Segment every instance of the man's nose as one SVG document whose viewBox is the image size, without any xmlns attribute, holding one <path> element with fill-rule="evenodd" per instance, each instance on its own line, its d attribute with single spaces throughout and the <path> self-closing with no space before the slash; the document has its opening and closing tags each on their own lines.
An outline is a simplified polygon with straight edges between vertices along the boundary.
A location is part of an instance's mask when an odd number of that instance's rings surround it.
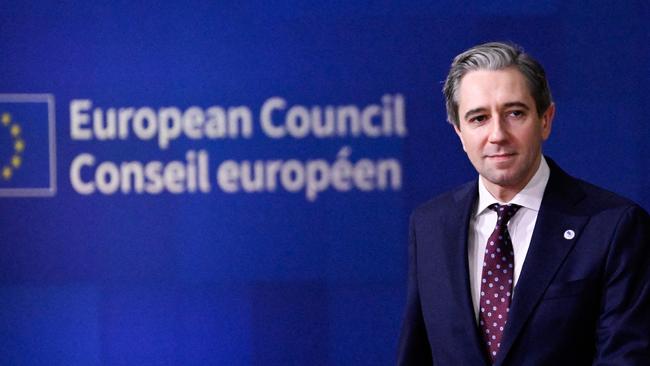
<svg viewBox="0 0 650 366">
<path fill-rule="evenodd" d="M 501 143 L 507 140 L 508 133 L 507 129 L 506 122 L 502 117 L 498 116 L 494 118 L 490 127 L 491 128 L 490 133 L 488 137 L 490 143 Z"/>
</svg>

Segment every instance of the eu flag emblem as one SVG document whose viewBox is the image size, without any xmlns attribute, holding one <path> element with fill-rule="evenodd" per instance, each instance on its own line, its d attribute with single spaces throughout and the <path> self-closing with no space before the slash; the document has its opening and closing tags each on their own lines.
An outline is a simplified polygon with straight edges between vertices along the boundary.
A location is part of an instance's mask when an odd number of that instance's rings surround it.
<svg viewBox="0 0 650 366">
<path fill-rule="evenodd" d="M 54 99 L 52 95 L 46 94 L 0 94 L 0 196 L 53 196 L 56 192 L 56 167 L 54 113 Z"/>
</svg>

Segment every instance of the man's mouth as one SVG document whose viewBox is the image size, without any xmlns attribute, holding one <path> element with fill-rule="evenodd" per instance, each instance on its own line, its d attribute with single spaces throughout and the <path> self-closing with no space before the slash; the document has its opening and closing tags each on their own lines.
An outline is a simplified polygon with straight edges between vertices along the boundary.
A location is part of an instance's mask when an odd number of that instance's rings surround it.
<svg viewBox="0 0 650 366">
<path fill-rule="evenodd" d="M 486 155 L 486 158 L 495 161 L 504 161 L 508 160 L 512 158 L 517 154 L 514 153 L 500 153 L 496 154 L 490 154 Z"/>
</svg>

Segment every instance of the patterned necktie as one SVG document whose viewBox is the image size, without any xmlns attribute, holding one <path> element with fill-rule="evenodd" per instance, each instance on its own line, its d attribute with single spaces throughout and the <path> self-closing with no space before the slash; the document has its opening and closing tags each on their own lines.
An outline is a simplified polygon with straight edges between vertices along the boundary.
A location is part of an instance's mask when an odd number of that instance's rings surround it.
<svg viewBox="0 0 650 366">
<path fill-rule="evenodd" d="M 497 212 L 498 217 L 496 227 L 487 242 L 484 259 L 481 283 L 479 321 L 481 333 L 493 364 L 500 346 L 503 332 L 507 321 L 513 287 L 514 255 L 511 239 L 507 228 L 507 224 L 521 206 L 512 204 L 508 205 L 500 205 L 495 203 L 488 207 Z"/>
</svg>

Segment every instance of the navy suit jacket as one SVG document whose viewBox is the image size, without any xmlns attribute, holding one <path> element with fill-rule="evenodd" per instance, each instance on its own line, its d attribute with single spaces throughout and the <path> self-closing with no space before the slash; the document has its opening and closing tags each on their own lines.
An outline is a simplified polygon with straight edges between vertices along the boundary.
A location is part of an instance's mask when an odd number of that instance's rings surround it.
<svg viewBox="0 0 650 366">
<path fill-rule="evenodd" d="M 569 176 L 547 157 L 551 170 L 526 258 L 514 292 L 508 319 L 495 365 L 650 365 L 650 219 L 647 212 L 631 201 Z M 467 253 L 468 225 L 478 195 L 477 180 L 430 201 L 416 209 L 411 216 L 409 246 L 409 278 L 407 302 L 398 353 L 398 365 L 489 365 L 475 318 L 470 290 Z M 576 233 L 572 239 L 564 233 L 571 229 Z"/>
</svg>

